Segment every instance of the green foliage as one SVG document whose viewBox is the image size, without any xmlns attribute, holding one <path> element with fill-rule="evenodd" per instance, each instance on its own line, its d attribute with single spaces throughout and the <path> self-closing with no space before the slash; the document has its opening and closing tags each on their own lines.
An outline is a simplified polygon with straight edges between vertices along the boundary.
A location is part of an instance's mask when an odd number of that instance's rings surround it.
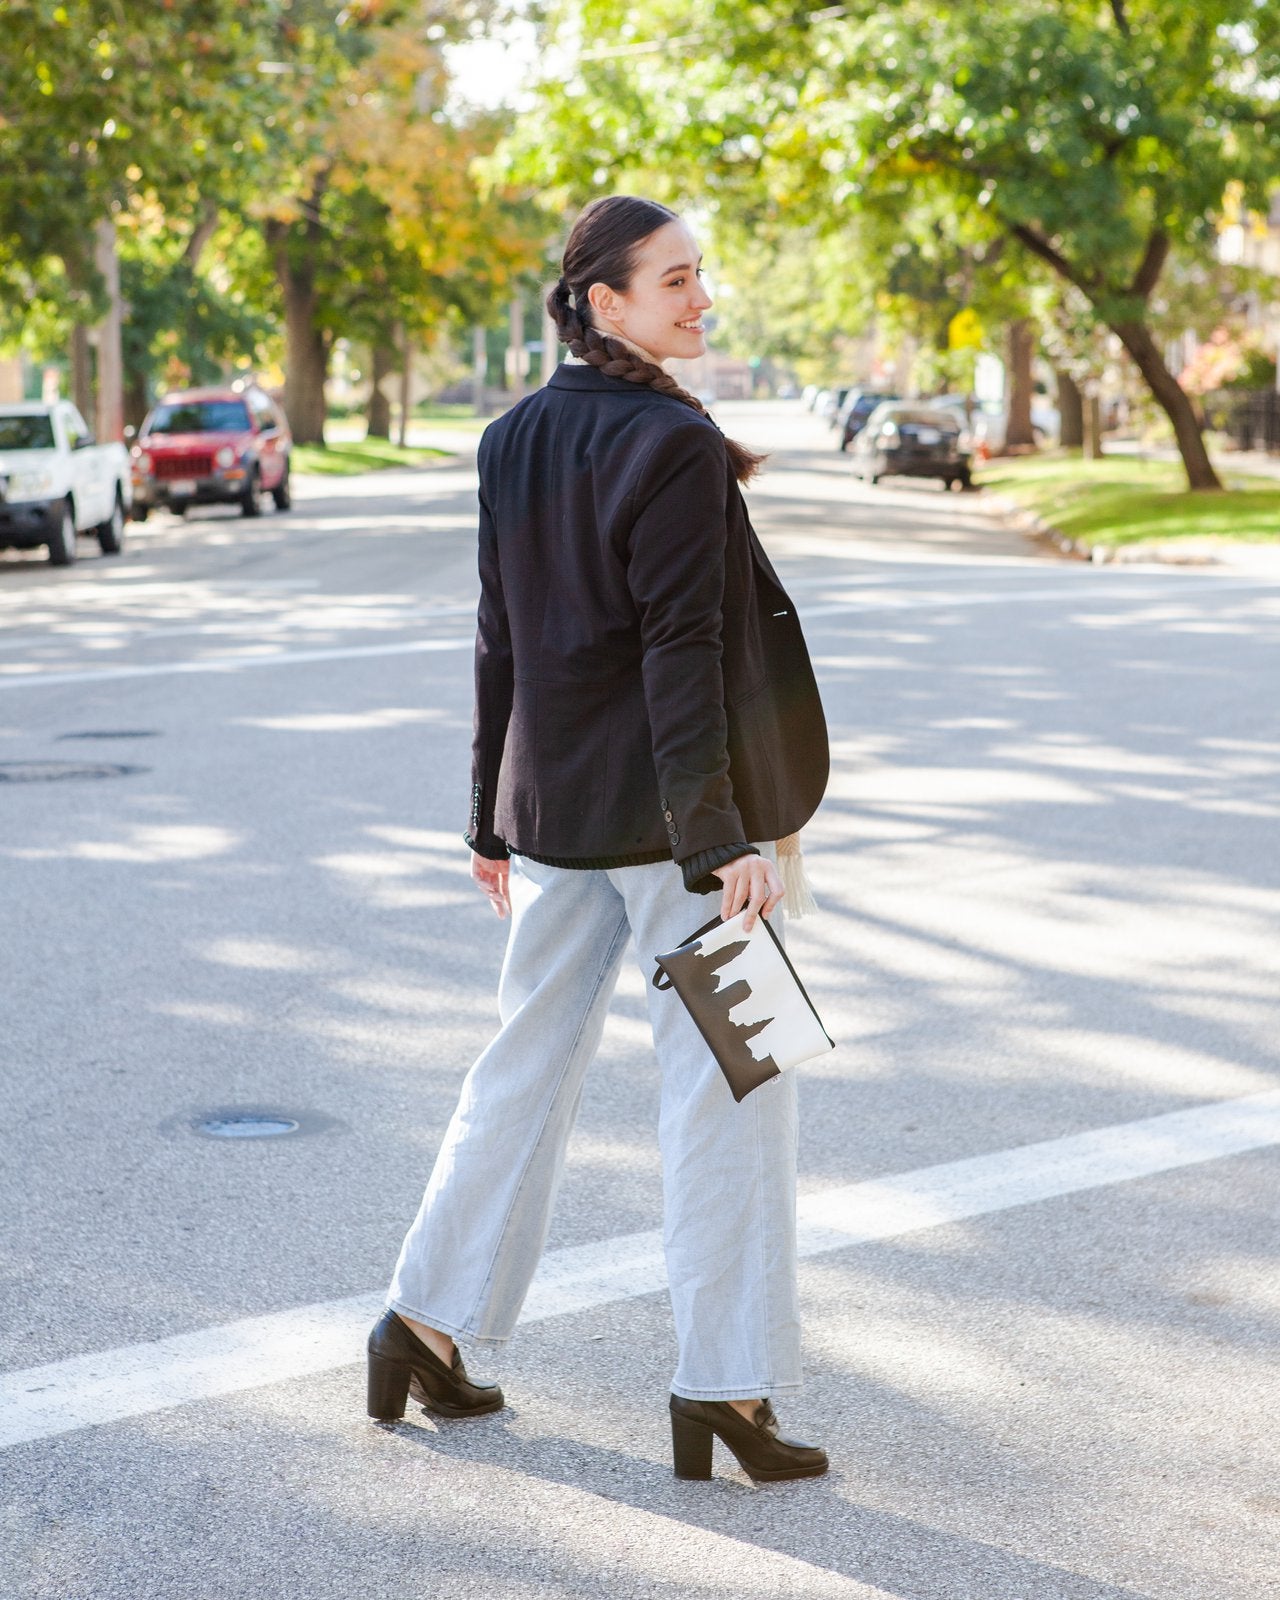
<svg viewBox="0 0 1280 1600">
<path fill-rule="evenodd" d="M 921 4 L 865 9 L 865 21 L 848 23 L 844 50 L 833 50 L 825 150 L 842 138 L 855 158 L 854 182 L 870 189 L 906 178 L 927 189 L 941 190 L 1011 233 L 1081 288 L 1106 322 L 1138 315 L 1149 292 L 1141 276 L 1160 240 L 1207 243 L 1228 184 L 1237 181 L 1260 202 L 1280 149 L 1264 83 L 1280 65 L 1275 36 L 1280 7 L 1263 4 L 1251 7 L 1259 36 L 1250 41 L 1238 24 L 1239 6 L 1212 2 L 1189 7 L 1152 0 L 1129 14 L 1118 4 L 1000 4 L 984 6 L 981 57 L 959 15 Z M 1262 43 L 1264 21 L 1273 37 Z"/>
<path fill-rule="evenodd" d="M 485 311 L 541 256 L 545 224 L 526 199 L 484 181 L 475 167 L 502 131 L 498 120 L 451 106 L 443 46 L 484 26 L 495 10 L 488 0 L 273 0 L 250 6 L 235 0 L 172 0 L 129 6 L 98 0 L 7 0 L 0 70 L 0 339 L 42 354 L 63 344 L 73 322 L 95 322 L 106 308 L 92 259 L 94 226 L 108 216 L 115 222 L 127 302 L 126 364 L 133 393 L 156 381 L 167 366 L 210 377 L 227 361 L 268 355 L 291 292 L 304 295 L 307 324 L 328 344 L 339 335 L 374 343 L 427 334 L 442 318 Z"/>
<path fill-rule="evenodd" d="M 867 327 L 875 309 L 872 288 L 837 241 L 801 227 L 767 242 L 750 240 L 732 219 L 721 217 L 715 229 L 714 253 L 709 263 L 712 289 L 716 296 L 716 345 L 743 359 L 764 355 L 794 366 L 839 342 L 847 342 Z"/>
<path fill-rule="evenodd" d="M 1228 384 L 1227 388 L 1250 391 L 1276 388 L 1277 364 L 1275 358 L 1256 346 L 1245 349 L 1239 370 Z"/>
<path fill-rule="evenodd" d="M 529 233 L 533 209 L 516 197 L 483 188 L 476 166 L 503 129 L 492 116 L 445 111 L 449 78 L 442 48 L 484 24 L 493 8 L 480 0 L 404 0 L 399 4 L 356 7 L 306 0 L 305 21 L 281 45 L 283 109 L 272 119 L 271 153 L 281 180 L 258 196 L 253 206 L 281 272 L 304 277 L 315 290 L 317 324 L 326 334 L 387 343 L 401 327 L 424 336 L 452 306 L 471 314 L 488 307 L 531 262 L 542 241 Z"/>
<path fill-rule="evenodd" d="M 1095 463 L 1060 457 L 1003 461 L 980 473 L 979 484 L 1033 512 L 1086 551 L 1096 545 L 1114 547 L 1174 539 L 1200 538 L 1274 542 L 1280 538 L 1280 486 L 1272 479 L 1243 475 L 1228 475 L 1226 493 L 1188 492 L 1174 463 L 1109 457 Z"/>
<path fill-rule="evenodd" d="M 241 6 L 234 0 L 166 0 L 163 5 L 114 6 L 101 0 L 10 0 L 5 9 L 5 47 L 0 56 L 0 264 L 12 281 L 16 266 L 39 278 L 51 257 L 64 261 L 71 286 L 99 307 L 97 276 L 92 267 L 92 228 L 99 218 L 116 215 L 123 227 L 143 226 L 159 207 L 180 228 L 212 197 L 229 196 L 247 181 L 264 147 L 256 128 L 267 112 L 267 81 L 258 71 L 275 17 L 288 9 L 287 0 L 264 6 Z"/>
<path fill-rule="evenodd" d="M 657 195 L 693 198 L 715 228 L 729 212 L 768 249 L 778 229 L 799 222 L 841 238 L 876 274 L 882 310 L 937 327 L 956 306 L 989 297 L 1006 305 L 1002 321 L 1022 315 L 1027 297 L 1048 273 L 1077 292 L 1071 311 L 1118 332 L 1146 380 L 1178 419 L 1189 475 L 1213 476 L 1147 324 L 1148 307 L 1172 247 L 1207 252 L 1228 186 L 1259 207 L 1280 163 L 1280 120 L 1274 114 L 1274 83 L 1280 79 L 1280 0 L 1108 0 L 989 0 L 980 11 L 923 0 L 853 0 L 843 5 L 801 9 L 789 0 L 640 0 L 623 11 L 600 0 L 565 0 L 553 15 L 562 42 L 580 40 L 578 81 L 549 84 L 544 108 L 512 149 L 514 171 L 535 174 L 566 203 L 580 202 L 593 187 L 633 180 Z"/>
<path fill-rule="evenodd" d="M 341 441 L 324 446 L 296 445 L 291 455 L 291 471 L 304 475 L 346 476 L 392 467 L 416 467 L 447 458 L 447 452 L 432 448 L 412 447 L 403 448 L 386 440 L 371 438 L 358 441 Z"/>
<path fill-rule="evenodd" d="M 1060 251 L 1108 315 L 1123 312 L 1154 229 L 1191 242 L 1207 239 L 1229 183 L 1239 181 L 1247 201 L 1259 205 L 1276 169 L 1280 140 L 1268 85 L 1280 75 L 1280 3 L 1203 0 L 1194 7 L 1158 0 L 1128 6 L 1069 0 L 994 0 L 982 8 L 980 35 L 970 11 L 921 0 L 873 0 L 805 11 L 781 0 L 695 0 L 678 8 L 658 0 L 619 10 L 598 0 L 584 0 L 559 12 L 562 37 L 570 20 L 583 39 L 579 85 L 551 85 L 546 115 L 529 125 L 517 163 L 557 185 L 571 204 L 622 172 L 667 193 L 694 193 L 717 214 L 730 202 L 748 228 L 782 217 L 843 232 L 851 213 L 891 222 L 923 250 L 936 221 L 935 196 L 949 203 L 957 247 L 980 247 L 1016 228 L 1029 228 Z"/>
<path fill-rule="evenodd" d="M 121 257 L 122 293 L 127 309 L 123 333 L 125 367 L 133 382 L 152 395 L 159 387 L 216 382 L 231 365 L 257 366 L 274 329 L 270 319 L 239 296 L 218 289 L 185 259 L 172 260 L 172 252 L 155 247 L 145 252 Z"/>
</svg>

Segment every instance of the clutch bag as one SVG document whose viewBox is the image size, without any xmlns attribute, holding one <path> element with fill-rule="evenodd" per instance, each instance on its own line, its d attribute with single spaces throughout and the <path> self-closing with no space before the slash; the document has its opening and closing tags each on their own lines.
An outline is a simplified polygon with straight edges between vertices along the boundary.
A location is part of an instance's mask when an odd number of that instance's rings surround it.
<svg viewBox="0 0 1280 1600">
<path fill-rule="evenodd" d="M 718 1062 L 737 1102 L 769 1079 L 835 1047 L 769 921 L 759 916 L 749 934 L 743 930 L 745 911 L 724 923 L 717 917 L 674 950 L 655 957 L 654 986 L 660 989 L 674 988 Z"/>
</svg>

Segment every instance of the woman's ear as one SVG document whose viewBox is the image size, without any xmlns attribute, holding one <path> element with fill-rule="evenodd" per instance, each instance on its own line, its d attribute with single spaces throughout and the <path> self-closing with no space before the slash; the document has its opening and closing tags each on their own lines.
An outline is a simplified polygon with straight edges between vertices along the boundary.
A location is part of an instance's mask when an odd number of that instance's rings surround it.
<svg viewBox="0 0 1280 1600">
<path fill-rule="evenodd" d="M 593 311 L 608 322 L 616 322 L 621 308 L 618 294 L 609 286 L 600 281 L 591 285 L 587 297 Z"/>
</svg>

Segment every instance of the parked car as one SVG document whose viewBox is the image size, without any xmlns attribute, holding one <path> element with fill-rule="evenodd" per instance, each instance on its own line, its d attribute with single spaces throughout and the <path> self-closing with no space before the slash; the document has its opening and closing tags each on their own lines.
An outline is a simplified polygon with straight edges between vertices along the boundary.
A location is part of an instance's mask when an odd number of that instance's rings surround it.
<svg viewBox="0 0 1280 1600">
<path fill-rule="evenodd" d="M 852 443 L 850 452 L 854 474 L 875 484 L 885 475 L 940 478 L 948 488 L 971 486 L 972 456 L 961 444 L 961 430 L 952 411 L 917 403 L 896 401 L 877 405 Z"/>
<path fill-rule="evenodd" d="M 929 401 L 929 406 L 949 410 L 961 420 L 968 445 L 982 458 L 1003 451 L 1007 429 L 1007 412 L 999 401 L 977 401 L 959 394 L 948 394 Z M 1060 427 L 1059 411 L 1043 396 L 1037 394 L 1032 398 L 1031 415 L 1033 435 L 1037 445 L 1056 442 Z"/>
<path fill-rule="evenodd" d="M 50 403 L 25 403 L 0 406 L 0 548 L 46 548 L 53 565 L 67 565 L 76 559 L 78 533 L 93 532 L 104 554 L 118 553 L 123 544 L 125 520 L 133 500 L 128 451 L 122 443 L 98 444 L 77 408 L 67 400 Z"/>
<path fill-rule="evenodd" d="M 806 409 L 813 410 L 820 392 L 819 388 L 815 385 L 810 384 L 805 386 L 802 392 L 801 399 Z"/>
<path fill-rule="evenodd" d="M 1001 413 L 998 405 L 991 402 L 979 402 L 962 394 L 947 394 L 922 401 L 929 409 L 947 412 L 959 431 L 961 448 L 972 453 L 976 451 L 980 442 L 986 439 L 989 429 L 999 421 Z"/>
<path fill-rule="evenodd" d="M 250 385 L 195 389 L 165 396 L 146 418 L 132 451 L 135 519 L 145 520 L 151 509 L 163 506 L 181 516 L 192 504 L 238 503 L 244 516 L 259 515 L 261 494 L 269 491 L 278 510 L 289 509 L 291 436 L 283 413 L 262 389 Z"/>
<path fill-rule="evenodd" d="M 839 413 L 850 391 L 851 386 L 841 386 L 826 392 L 826 399 L 821 401 L 814 407 L 817 414 L 825 419 L 831 427 L 835 427 Z"/>
<path fill-rule="evenodd" d="M 857 389 L 850 389 L 838 414 L 839 449 L 846 452 L 851 441 L 862 429 L 867 419 L 879 404 L 900 398 L 888 393 Z"/>
</svg>

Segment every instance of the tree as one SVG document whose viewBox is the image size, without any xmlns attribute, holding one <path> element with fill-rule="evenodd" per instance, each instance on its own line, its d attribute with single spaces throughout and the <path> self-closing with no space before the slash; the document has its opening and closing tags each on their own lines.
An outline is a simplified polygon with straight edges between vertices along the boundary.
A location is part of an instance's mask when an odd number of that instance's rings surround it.
<svg viewBox="0 0 1280 1600">
<path fill-rule="evenodd" d="M 1096 321 L 1116 334 L 1171 423 L 1191 486 L 1217 488 L 1194 408 L 1163 360 L 1150 320 L 1152 300 L 1174 245 L 1207 254 L 1227 186 L 1237 182 L 1246 203 L 1259 205 L 1280 156 L 1280 120 L 1274 116 L 1274 85 L 1280 77 L 1279 0 L 1200 0 L 1193 8 L 1163 0 L 993 0 L 983 7 L 980 50 L 969 10 L 918 0 L 867 0 L 813 9 L 773 0 L 742 6 L 731 0 L 644 0 L 622 12 L 597 0 L 567 7 L 584 45 L 580 87 L 551 90 L 542 136 L 564 140 L 591 179 L 612 173 L 618 152 L 644 150 L 643 163 L 670 189 L 684 182 L 715 210 L 742 203 L 842 229 L 850 216 L 896 204 L 903 219 L 940 201 L 953 209 L 959 227 L 980 238 L 1008 240 L 1054 277 L 1077 290 Z"/>
<path fill-rule="evenodd" d="M 5 47 L 0 59 L 0 292 L 21 290 L 30 298 L 11 309 L 6 330 L 12 336 L 22 305 L 32 300 L 64 322 L 82 326 L 107 310 L 107 286 L 115 276 L 118 235 L 162 224 L 180 236 L 196 230 L 212 196 L 229 196 L 252 168 L 259 143 L 252 132 L 265 110 L 265 80 L 257 70 L 263 54 L 262 8 L 240 6 L 235 0 L 166 0 L 163 6 L 118 7 L 99 0 L 11 0 L 5 9 Z"/>
<path fill-rule="evenodd" d="M 118 264 L 133 313 L 123 332 L 134 414 L 159 364 L 171 359 L 194 373 L 262 344 L 264 315 L 284 321 L 286 405 L 300 440 L 323 439 L 325 382 L 332 343 L 340 335 L 362 340 L 385 355 L 393 341 L 425 336 L 450 306 L 490 293 L 539 256 L 542 228 L 531 234 L 521 200 L 485 187 L 474 166 L 500 132 L 493 120 L 450 105 L 443 45 L 484 23 L 491 0 L 275 0 L 249 7 L 232 0 L 165 0 L 158 5 L 125 7 L 102 0 L 8 0 L 0 68 L 0 337 L 36 343 L 74 327 L 78 389 L 88 380 L 87 324 L 103 316 Z"/>
<path fill-rule="evenodd" d="M 216 220 L 184 237 L 165 233 L 126 236 L 120 261 L 123 297 L 129 311 L 124 327 L 125 419 L 137 426 L 148 409 L 155 387 L 215 383 L 227 368 L 249 361 L 271 341 L 275 327 L 261 309 L 244 296 L 212 281 L 200 267 L 205 251 L 219 259 L 214 247 Z M 218 240 L 223 249 L 235 248 Z"/>
<path fill-rule="evenodd" d="M 278 44 L 282 104 L 274 120 L 274 147 L 287 181 L 261 193 L 254 205 L 283 302 L 286 355 L 285 402 L 295 439 L 324 442 L 324 387 L 333 341 L 341 335 L 369 345 L 375 374 L 384 375 L 399 364 L 406 339 L 425 337 L 452 305 L 498 294 L 513 274 L 526 269 L 541 249 L 541 239 L 526 226 L 527 206 L 485 185 L 476 168 L 502 131 L 495 119 L 449 106 L 444 44 L 464 35 L 488 13 L 462 0 L 405 0 L 397 5 L 341 6 L 321 0 L 299 0 Z"/>
</svg>

